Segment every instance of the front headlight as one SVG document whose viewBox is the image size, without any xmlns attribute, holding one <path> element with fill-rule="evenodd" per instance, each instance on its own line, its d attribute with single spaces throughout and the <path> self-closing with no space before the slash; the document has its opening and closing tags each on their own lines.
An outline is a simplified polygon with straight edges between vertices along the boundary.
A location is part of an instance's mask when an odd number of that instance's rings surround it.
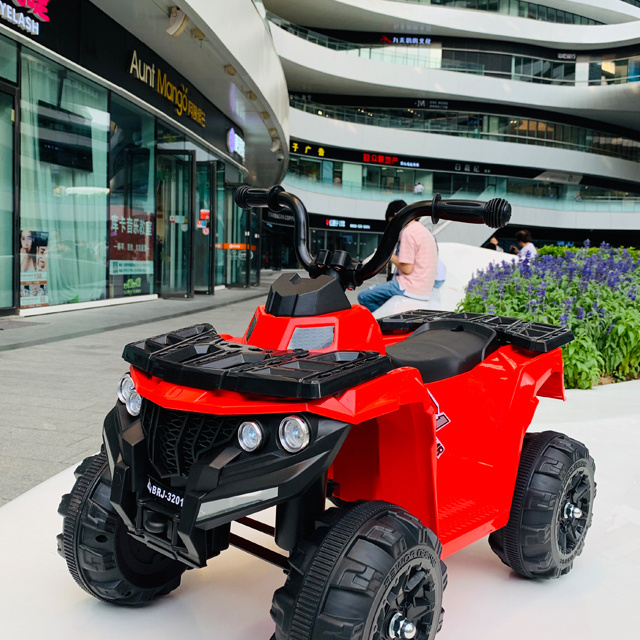
<svg viewBox="0 0 640 640">
<path fill-rule="evenodd" d="M 263 443 L 264 439 L 264 432 L 260 424 L 254 421 L 246 421 L 240 425 L 238 433 L 238 440 L 242 449 L 247 452 L 253 452 L 259 449 Z"/>
<path fill-rule="evenodd" d="M 278 432 L 281 445 L 288 453 L 298 453 L 308 446 L 310 442 L 310 428 L 306 421 L 297 416 L 288 416 L 281 421 Z"/>
<path fill-rule="evenodd" d="M 128 413 L 132 416 L 138 416 L 141 410 L 142 398 L 136 391 L 133 381 L 130 375 L 127 372 L 120 380 L 118 386 L 118 397 L 120 401 L 124 403 Z"/>
<path fill-rule="evenodd" d="M 141 410 L 142 401 L 142 397 L 134 390 L 129 396 L 125 404 L 127 410 L 130 415 L 134 417 L 139 415 Z"/>
<path fill-rule="evenodd" d="M 127 372 L 120 380 L 118 386 L 118 397 L 121 402 L 125 404 L 132 393 L 135 392 L 135 387 L 131 377 Z"/>
</svg>

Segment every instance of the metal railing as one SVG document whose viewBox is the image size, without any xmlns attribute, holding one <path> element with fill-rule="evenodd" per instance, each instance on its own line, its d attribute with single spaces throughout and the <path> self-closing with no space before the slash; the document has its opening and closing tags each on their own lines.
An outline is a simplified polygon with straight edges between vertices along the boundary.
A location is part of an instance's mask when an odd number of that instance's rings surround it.
<svg viewBox="0 0 640 640">
<path fill-rule="evenodd" d="M 508 133 L 485 129 L 484 114 L 472 113 L 459 113 L 460 116 L 480 116 L 478 126 L 462 129 L 452 122 L 458 114 L 454 112 L 447 112 L 447 118 L 421 119 L 414 117 L 400 117 L 389 114 L 389 109 L 333 106 L 307 101 L 294 100 L 290 101 L 290 107 L 322 117 L 371 126 L 375 126 L 476 139 L 534 145 L 571 150 L 640 162 L 640 141 L 613 136 L 604 132 L 536 119 L 495 115 L 490 117 L 500 118 L 508 122 L 526 123 L 519 132 L 516 128 L 516 133 Z M 529 135 L 530 123 L 534 123 L 538 133 L 538 123 L 542 124 L 552 137 Z M 615 147 L 614 140 L 625 142 L 626 146 Z M 556 139 L 557 131 L 562 131 L 563 140 Z M 411 109 L 415 113 L 421 113 L 420 109 Z M 585 138 L 585 142 L 575 142 L 581 138 Z"/>
<path fill-rule="evenodd" d="M 399 37 L 399 44 L 362 45 L 330 37 L 291 23 L 273 14 L 267 14 L 274 25 L 294 35 L 314 44 L 349 55 L 380 62 L 493 77 L 511 80 L 563 86 L 575 86 L 575 63 L 541 58 L 536 58 L 496 51 L 474 51 L 472 52 L 510 58 L 511 71 L 505 71 L 495 68 L 489 68 L 483 64 L 452 59 L 446 57 L 448 53 L 452 55 L 469 55 L 466 49 L 441 48 L 431 49 L 412 45 L 402 46 L 404 37 Z M 551 73 L 553 67 L 563 66 L 568 72 L 566 77 L 559 78 L 544 74 L 545 62 L 547 73 Z M 517 69 L 528 67 L 541 69 L 540 73 L 523 73 Z"/>
<path fill-rule="evenodd" d="M 389 0 L 395 2 L 417 4 L 428 6 L 444 7 L 456 9 L 484 11 L 554 23 L 590 25 L 600 25 L 604 23 L 577 14 L 522 0 L 400 0 Z M 623 0 L 637 5 L 637 0 Z"/>
<path fill-rule="evenodd" d="M 578 201 L 573 197 L 557 198 L 519 194 L 511 190 L 485 190 L 479 192 L 459 191 L 448 193 L 440 191 L 442 198 L 484 199 L 498 197 L 506 198 L 511 204 L 525 207 L 565 211 L 591 211 L 640 213 L 640 197 L 625 197 L 609 196 L 583 197 Z M 327 195 L 373 201 L 390 201 L 396 199 L 403 199 L 408 203 L 431 198 L 427 192 L 418 194 L 405 190 L 376 188 L 344 182 L 340 184 L 320 181 L 305 176 L 288 173 L 283 182 L 292 187 Z"/>
</svg>

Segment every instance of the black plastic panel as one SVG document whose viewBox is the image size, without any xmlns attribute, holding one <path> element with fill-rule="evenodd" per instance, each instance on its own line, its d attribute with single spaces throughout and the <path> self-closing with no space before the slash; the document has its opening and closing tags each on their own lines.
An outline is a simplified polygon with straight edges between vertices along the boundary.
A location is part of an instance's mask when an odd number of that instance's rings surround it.
<svg viewBox="0 0 640 640">
<path fill-rule="evenodd" d="M 130 344 L 124 348 L 123 358 L 138 369 L 171 383 L 207 390 L 221 389 L 280 397 L 307 399 L 316 399 L 339 393 L 384 374 L 394 368 L 388 357 L 373 351 L 340 351 L 311 355 L 309 351 L 301 350 L 272 351 L 253 346 L 228 342 L 221 338 L 211 325 L 204 323 Z"/>
<path fill-rule="evenodd" d="M 383 333 L 414 331 L 426 323 L 438 320 L 463 320 L 485 326 L 495 330 L 501 344 L 510 344 L 531 351 L 545 353 L 572 341 L 574 337 L 572 332 L 568 329 L 552 325 L 525 321 L 520 319 L 482 314 L 449 312 L 425 310 L 416 310 L 383 318 L 378 321 Z"/>
</svg>

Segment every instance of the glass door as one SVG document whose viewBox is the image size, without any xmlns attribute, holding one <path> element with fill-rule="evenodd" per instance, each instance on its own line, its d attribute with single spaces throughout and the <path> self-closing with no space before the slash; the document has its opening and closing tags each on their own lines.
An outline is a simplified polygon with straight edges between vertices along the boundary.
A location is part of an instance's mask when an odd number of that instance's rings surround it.
<svg viewBox="0 0 640 640">
<path fill-rule="evenodd" d="M 8 311 L 15 307 L 14 284 L 15 269 L 14 264 L 14 171 L 15 119 L 14 96 L 0 91 L 0 313 Z"/>
<path fill-rule="evenodd" d="M 230 187 L 226 189 L 227 207 L 231 212 L 230 223 L 227 227 L 227 241 L 225 245 L 227 262 L 226 269 L 227 278 L 226 285 L 232 287 L 248 287 L 248 268 L 247 248 L 249 244 L 248 217 L 250 213 L 236 205 L 233 196 L 236 187 Z"/>
<path fill-rule="evenodd" d="M 216 216 L 214 196 L 216 192 L 215 180 L 216 176 L 216 162 L 198 162 L 196 180 L 195 234 L 194 243 L 195 293 L 202 294 L 213 294 L 214 288 L 215 242 L 215 224 Z"/>
<path fill-rule="evenodd" d="M 195 151 L 172 151 L 158 150 L 156 170 L 156 232 L 159 260 L 156 267 L 156 289 L 162 297 L 192 297 L 194 288 L 193 280 L 193 215 L 195 196 Z"/>
<path fill-rule="evenodd" d="M 248 251 L 250 280 L 250 285 L 252 286 L 260 284 L 261 252 L 261 218 L 259 209 L 252 209 L 250 213 L 250 238 Z"/>
</svg>

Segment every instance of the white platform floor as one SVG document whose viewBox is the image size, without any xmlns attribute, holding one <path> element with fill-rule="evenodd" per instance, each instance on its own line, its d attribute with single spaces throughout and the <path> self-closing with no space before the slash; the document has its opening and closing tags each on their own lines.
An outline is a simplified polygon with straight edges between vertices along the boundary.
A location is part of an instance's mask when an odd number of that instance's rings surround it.
<svg viewBox="0 0 640 640">
<path fill-rule="evenodd" d="M 500 563 L 483 540 L 447 559 L 449 583 L 444 600 L 446 615 L 438 640 L 597 640 L 624 640 L 639 637 L 636 614 L 640 593 L 640 381 L 600 387 L 592 391 L 569 391 L 567 403 L 542 399 L 532 429 L 538 431 L 549 429 L 559 430 L 586 443 L 596 461 L 598 489 L 594 519 L 584 552 L 569 575 L 549 583 L 520 579 Z M 139 639 L 172 640 L 179 638 L 217 640 L 269 640 L 273 627 L 269 614 L 272 592 L 284 582 L 282 571 L 233 548 L 211 561 L 207 569 L 188 571 L 178 591 L 141 609 L 124 608 L 98 602 L 77 587 L 56 551 L 56 537 L 62 522 L 56 511 L 61 494 L 68 492 L 74 482 L 71 468 L 0 508 L 0 637 L 8 639 L 87 640 Z"/>
</svg>

